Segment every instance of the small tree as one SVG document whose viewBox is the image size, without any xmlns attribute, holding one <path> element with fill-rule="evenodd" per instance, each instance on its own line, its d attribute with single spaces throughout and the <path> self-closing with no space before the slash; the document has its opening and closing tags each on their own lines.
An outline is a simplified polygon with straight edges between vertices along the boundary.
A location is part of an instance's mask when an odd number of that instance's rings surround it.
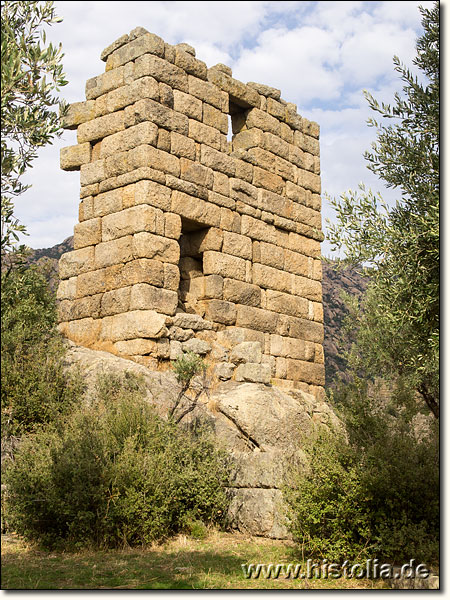
<svg viewBox="0 0 450 600">
<path fill-rule="evenodd" d="M 424 32 L 417 42 L 417 55 L 414 62 L 428 81 L 425 86 L 394 56 L 395 69 L 404 83 L 403 95 L 395 94 L 395 105 L 379 104 L 370 94 L 366 93 L 370 107 L 391 123 L 386 125 L 371 119 L 368 124 L 377 128 L 377 141 L 365 155 L 371 169 L 389 186 L 401 190 L 401 198 L 392 209 L 377 196 L 360 185 L 360 192 L 350 192 L 331 202 L 337 212 L 337 223 L 330 224 L 328 237 L 334 250 L 344 248 L 347 262 L 364 265 L 372 281 L 357 317 L 358 343 L 352 357 L 354 366 L 362 368 L 370 375 L 389 375 L 407 381 L 423 398 L 436 418 L 439 414 L 438 352 L 439 348 L 439 5 L 437 1 L 431 10 L 420 8 Z"/>
<path fill-rule="evenodd" d="M 50 43 L 46 46 L 46 38 L 43 26 L 59 22 L 63 20 L 56 16 L 53 2 L 21 1 L 3 1 L 1 5 L 1 137 L 1 254 L 3 259 L 7 253 L 14 251 L 23 253 L 25 246 L 16 247 L 20 233 L 25 233 L 25 228 L 14 215 L 14 198 L 22 194 L 29 186 L 22 183 L 21 178 L 27 169 L 31 167 L 39 148 L 52 142 L 54 138 L 62 133 L 60 115 L 52 109 L 57 106 L 64 115 L 65 104 L 53 94 L 67 84 L 61 62 L 62 56 L 61 45 L 57 48 Z"/>
</svg>

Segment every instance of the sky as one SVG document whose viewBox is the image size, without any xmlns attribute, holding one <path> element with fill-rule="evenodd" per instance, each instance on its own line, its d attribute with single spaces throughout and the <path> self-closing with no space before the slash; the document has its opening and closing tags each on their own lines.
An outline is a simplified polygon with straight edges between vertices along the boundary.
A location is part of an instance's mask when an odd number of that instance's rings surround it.
<svg viewBox="0 0 450 600">
<path fill-rule="evenodd" d="M 69 84 L 61 89 L 61 95 L 69 102 L 83 101 L 86 80 L 104 72 L 104 63 L 99 59 L 102 50 L 124 34 L 140 25 L 171 44 L 185 42 L 196 48 L 196 56 L 210 67 L 220 62 L 232 67 L 234 78 L 244 82 L 255 81 L 280 89 L 284 100 L 297 104 L 299 114 L 320 124 L 320 137 L 324 232 L 327 219 L 333 219 L 333 214 L 325 195 L 337 197 L 349 189 L 356 189 L 361 182 L 391 202 L 400 197 L 399 191 L 385 188 L 382 181 L 369 171 L 363 155 L 376 139 L 376 130 L 367 125 L 367 120 L 373 115 L 363 94 L 365 89 L 381 101 L 392 103 L 395 91 L 401 91 L 402 84 L 392 62 L 395 54 L 414 71 L 415 43 L 422 30 L 419 4 L 430 9 L 432 1 L 317 1 L 237 2 L 55 1 L 56 11 L 63 21 L 46 29 L 47 40 L 62 44 L 64 53 L 63 64 Z M 59 169 L 59 149 L 76 143 L 76 131 L 67 131 L 51 145 L 43 149 L 24 179 L 33 186 L 16 201 L 16 215 L 27 227 L 28 235 L 23 241 L 32 248 L 50 247 L 70 236 L 78 220 L 79 172 L 64 172 Z M 323 255 L 330 255 L 330 245 L 325 241 L 322 245 Z"/>
</svg>

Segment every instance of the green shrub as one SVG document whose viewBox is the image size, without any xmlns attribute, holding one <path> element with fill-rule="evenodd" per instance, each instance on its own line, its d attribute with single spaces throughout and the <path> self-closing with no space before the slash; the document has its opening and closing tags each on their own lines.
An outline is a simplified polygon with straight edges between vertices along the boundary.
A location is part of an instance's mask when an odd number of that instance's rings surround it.
<svg viewBox="0 0 450 600">
<path fill-rule="evenodd" d="M 2 330 L 1 347 L 2 360 L 1 365 L 2 389 L 1 394 L 2 418 L 2 440 L 31 431 L 38 425 L 51 422 L 61 413 L 65 411 L 80 397 L 82 390 L 81 381 L 74 375 L 66 373 L 64 367 L 64 359 L 65 349 L 61 337 L 56 330 L 56 305 L 54 294 L 50 291 L 44 271 L 36 266 L 25 268 L 18 267 L 2 274 L 1 298 L 2 302 L 1 323 Z"/>
<path fill-rule="evenodd" d="M 376 557 L 390 562 L 415 559 L 432 563 L 437 561 L 439 548 L 439 475 L 438 438 L 435 423 L 420 433 L 406 410 L 397 410 L 392 403 L 379 401 L 377 395 L 370 397 L 366 385 L 359 382 L 357 386 L 346 386 L 345 393 L 339 399 L 340 415 L 345 425 L 345 433 L 319 431 L 314 438 L 304 443 L 304 449 L 310 457 L 309 467 L 304 471 L 296 470 L 285 493 L 290 510 L 291 529 L 307 557 L 325 558 L 330 561 L 352 560 Z"/>
<path fill-rule="evenodd" d="M 62 544 L 66 546 L 89 545 L 112 547 L 124 544 L 135 545 L 163 539 L 189 528 L 189 523 L 220 524 L 224 522 L 227 506 L 227 498 L 224 486 L 228 475 L 228 464 L 225 455 L 220 452 L 204 427 L 185 429 L 160 419 L 143 396 L 139 380 L 130 376 L 103 379 L 98 386 L 97 397 L 88 405 L 81 406 L 69 417 L 30 436 L 23 442 L 6 474 L 9 495 L 8 518 L 16 531 L 27 538 L 49 545 Z"/>
</svg>

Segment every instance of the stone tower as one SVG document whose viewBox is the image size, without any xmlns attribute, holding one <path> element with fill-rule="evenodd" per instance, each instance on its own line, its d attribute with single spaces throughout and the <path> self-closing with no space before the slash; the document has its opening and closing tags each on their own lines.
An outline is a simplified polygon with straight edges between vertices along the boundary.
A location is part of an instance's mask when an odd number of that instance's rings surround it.
<svg viewBox="0 0 450 600">
<path fill-rule="evenodd" d="M 255 83 L 243 83 L 233 78 L 230 67 L 220 64 L 208 69 L 188 44 L 171 45 L 140 27 L 105 48 L 100 58 L 106 62 L 106 72 L 86 82 L 86 101 L 70 105 L 64 126 L 77 130 L 77 144 L 61 150 L 61 169 L 81 171 L 79 222 L 74 229 L 74 250 L 63 255 L 60 261 L 60 328 L 64 335 L 80 345 L 111 352 L 158 370 L 182 353 L 189 350 L 205 356 L 217 378 L 277 385 L 287 390 L 296 388 L 319 396 L 324 385 L 323 324 L 320 246 L 322 240 L 318 125 L 297 115 L 296 106 L 283 100 L 278 89 Z"/>
</svg>

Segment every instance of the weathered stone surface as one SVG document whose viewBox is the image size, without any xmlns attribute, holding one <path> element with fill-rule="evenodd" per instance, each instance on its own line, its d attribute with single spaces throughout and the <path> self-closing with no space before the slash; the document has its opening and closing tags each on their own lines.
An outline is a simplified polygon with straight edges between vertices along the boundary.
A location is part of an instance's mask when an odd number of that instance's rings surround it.
<svg viewBox="0 0 450 600">
<path fill-rule="evenodd" d="M 269 366 L 265 364 L 253 363 L 249 362 L 247 363 L 239 364 L 235 372 L 235 377 L 236 381 L 241 382 L 248 382 L 268 384 L 270 383 L 271 374 L 271 370 Z"/>
<path fill-rule="evenodd" d="M 96 118 L 85 122 L 78 127 L 77 134 L 77 139 L 79 145 L 85 142 L 99 140 L 125 129 L 125 115 L 124 111 L 120 111 L 114 113 Z"/>
<path fill-rule="evenodd" d="M 101 218 L 93 218 L 77 224 L 74 228 L 74 248 L 75 250 L 100 243 L 102 238 L 102 233 Z"/>
<path fill-rule="evenodd" d="M 229 516 L 233 527 L 252 535 L 261 535 L 274 538 L 284 538 L 288 536 L 283 518 L 284 512 L 281 488 L 284 483 L 285 467 L 293 460 L 304 462 L 308 460 L 297 446 L 298 432 L 308 433 L 312 428 L 314 415 L 316 421 L 338 426 L 338 422 L 327 405 L 316 401 L 314 397 L 299 390 L 288 394 L 266 385 L 251 383 L 240 383 L 228 380 L 221 383 L 209 396 L 200 397 L 201 406 L 192 413 L 192 419 L 201 414 L 213 423 L 219 444 L 229 451 L 235 464 L 229 485 L 232 498 Z M 69 344 L 67 361 L 69 365 L 80 368 L 87 387 L 86 396 L 93 394 L 98 374 L 130 372 L 137 375 L 143 380 L 147 399 L 162 416 L 166 415 L 178 394 L 179 388 L 174 371 L 158 372 L 107 352 L 95 351 Z M 114 350 L 131 357 L 133 352 L 149 355 L 159 351 L 154 340 L 140 337 L 115 342 Z M 216 366 L 216 375 L 223 368 L 223 379 L 232 374 L 233 365 L 227 363 Z M 89 328 L 93 320 L 85 319 L 76 321 L 80 332 Z M 170 352 L 174 351 L 181 348 L 181 342 L 170 342 Z"/>
<path fill-rule="evenodd" d="M 207 354 L 211 350 L 211 346 L 206 342 L 202 340 L 196 338 L 192 338 L 182 343 L 182 350 L 185 352 L 192 352 L 196 354 L 203 355 Z"/>
<path fill-rule="evenodd" d="M 60 166 L 62 170 L 70 171 L 79 169 L 81 165 L 89 163 L 91 159 L 91 144 L 87 142 L 85 143 L 62 148 L 60 152 Z"/>
<path fill-rule="evenodd" d="M 131 287 L 130 298 L 130 310 L 155 310 L 161 313 L 169 315 L 174 315 L 176 311 L 178 303 L 178 294 L 174 291 L 167 290 L 150 285 L 146 283 L 139 283 Z"/>
<path fill-rule="evenodd" d="M 231 362 L 236 364 L 245 363 L 260 363 L 262 355 L 261 349 L 261 345 L 257 342 L 242 342 L 233 348 L 230 357 Z"/>
<path fill-rule="evenodd" d="M 102 319 L 101 336 L 102 340 L 115 342 L 123 340 L 139 338 L 158 338 L 163 336 L 166 331 L 165 324 L 165 317 L 152 310 L 135 310 Z"/>
</svg>

